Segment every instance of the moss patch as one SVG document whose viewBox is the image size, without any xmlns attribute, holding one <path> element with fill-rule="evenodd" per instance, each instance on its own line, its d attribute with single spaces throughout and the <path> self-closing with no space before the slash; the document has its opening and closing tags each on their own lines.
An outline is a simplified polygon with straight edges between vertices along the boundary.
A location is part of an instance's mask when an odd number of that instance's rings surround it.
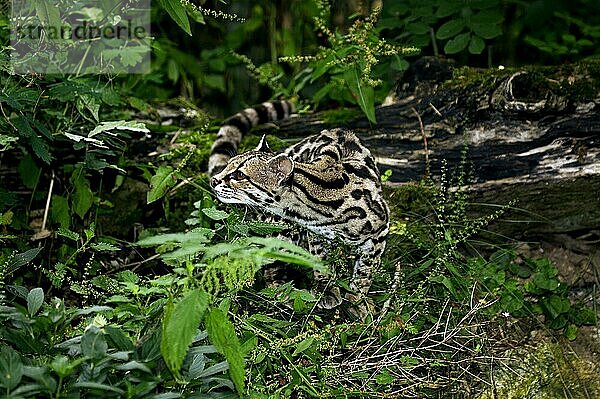
<svg viewBox="0 0 600 399">
<path fill-rule="evenodd" d="M 553 343 L 544 342 L 533 348 L 516 350 L 510 355 L 514 360 L 495 374 L 494 379 L 495 385 L 484 392 L 478 399 L 504 398 L 509 399 L 525 398 L 529 399 L 554 398 L 600 398 L 600 383 L 598 366 L 579 357 L 567 348 Z"/>
</svg>

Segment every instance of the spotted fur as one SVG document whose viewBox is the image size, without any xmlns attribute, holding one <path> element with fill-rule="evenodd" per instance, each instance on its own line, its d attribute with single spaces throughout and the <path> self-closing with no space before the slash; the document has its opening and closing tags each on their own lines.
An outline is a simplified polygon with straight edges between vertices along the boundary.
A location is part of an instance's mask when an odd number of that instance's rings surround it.
<svg viewBox="0 0 600 399">
<path fill-rule="evenodd" d="M 355 294 L 348 297 L 356 300 L 365 296 L 371 286 L 372 272 L 380 263 L 389 227 L 389 209 L 382 195 L 379 171 L 369 150 L 364 147 L 353 132 L 341 129 L 332 129 L 308 137 L 277 155 L 269 149 L 264 137 L 256 149 L 227 159 L 225 166 L 221 168 L 224 153 L 217 151 L 211 155 L 213 173 L 210 183 L 219 200 L 225 203 L 250 205 L 277 217 L 301 226 L 312 233 L 329 241 L 340 239 L 356 248 L 356 260 L 350 285 Z M 237 147 L 240 137 L 222 133 L 212 149 Z M 234 137 L 235 143 L 227 144 L 226 137 Z M 229 119 L 222 130 L 227 127 L 233 125 Z M 250 113 L 246 110 L 239 115 Z"/>
</svg>

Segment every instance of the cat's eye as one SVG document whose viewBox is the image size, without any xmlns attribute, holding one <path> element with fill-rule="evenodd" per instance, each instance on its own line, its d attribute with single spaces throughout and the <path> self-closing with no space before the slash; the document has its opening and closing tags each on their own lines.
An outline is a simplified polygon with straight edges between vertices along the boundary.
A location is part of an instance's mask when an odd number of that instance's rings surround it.
<svg viewBox="0 0 600 399">
<path fill-rule="evenodd" d="M 238 170 L 233 172 L 228 175 L 229 180 L 241 180 L 246 176 L 240 171 Z"/>
</svg>

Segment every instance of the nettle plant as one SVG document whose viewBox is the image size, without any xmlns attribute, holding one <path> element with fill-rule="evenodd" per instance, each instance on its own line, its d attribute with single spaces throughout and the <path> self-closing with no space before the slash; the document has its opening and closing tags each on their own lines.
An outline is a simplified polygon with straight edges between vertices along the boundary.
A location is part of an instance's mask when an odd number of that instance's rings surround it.
<svg viewBox="0 0 600 399">
<path fill-rule="evenodd" d="M 533 259 L 518 255 L 507 242 L 506 247 L 486 256 L 481 253 L 498 246 L 481 240 L 491 223 L 502 218 L 507 212 L 518 211 L 514 200 L 505 205 L 487 204 L 471 204 L 468 185 L 472 178 L 472 165 L 467 159 L 466 147 L 456 170 L 451 172 L 442 160 L 440 183 L 436 184 L 429 178 L 419 184 L 405 189 L 420 207 L 411 213 L 409 219 L 396 219 L 390 229 L 390 240 L 399 240 L 398 247 L 406 249 L 400 255 L 400 264 L 406 265 L 403 280 L 410 289 L 402 292 L 405 303 L 434 300 L 445 295 L 457 304 L 474 303 L 475 297 L 478 304 L 484 304 L 483 313 L 491 319 L 502 317 L 529 318 L 542 315 L 547 328 L 562 331 L 567 338 L 574 339 L 579 326 L 597 323 L 594 311 L 581 303 L 572 303 L 569 299 L 569 285 L 559 281 L 557 268 L 547 258 Z M 420 305 L 407 305 L 402 312 L 404 318 L 415 320 Z M 427 325 L 426 321 L 415 321 L 413 325 Z M 477 214 L 486 213 L 481 216 L 472 216 L 474 210 Z M 427 321 L 428 315 L 422 315 Z"/>
<path fill-rule="evenodd" d="M 381 7 L 375 7 L 367 17 L 357 17 L 344 34 L 339 29 L 333 30 L 329 29 L 330 5 L 324 1 L 316 1 L 320 13 L 315 19 L 315 28 L 327 39 L 327 45 L 319 48 L 315 55 L 280 57 L 280 62 L 303 63 L 307 66 L 294 79 L 296 83 L 295 92 L 301 90 L 305 85 L 316 83 L 321 88 L 312 95 L 312 100 L 316 103 L 328 99 L 343 103 L 358 104 L 371 123 L 376 123 L 375 104 L 389 89 L 385 84 L 387 76 L 385 69 L 379 65 L 383 59 L 392 59 L 386 65 L 398 70 L 406 69 L 408 65 L 402 58 L 407 55 L 416 53 L 418 49 L 414 47 L 403 47 L 390 44 L 380 37 L 380 31 L 376 24 L 381 13 Z"/>
</svg>

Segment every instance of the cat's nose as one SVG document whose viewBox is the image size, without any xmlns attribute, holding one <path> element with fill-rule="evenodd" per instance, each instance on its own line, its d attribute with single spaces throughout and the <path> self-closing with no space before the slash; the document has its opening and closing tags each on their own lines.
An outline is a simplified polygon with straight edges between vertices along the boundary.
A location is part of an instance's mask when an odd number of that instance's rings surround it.
<svg viewBox="0 0 600 399">
<path fill-rule="evenodd" d="M 213 188 L 219 184 L 219 181 L 216 177 L 212 177 L 210 180 L 210 184 L 211 188 Z"/>
</svg>

